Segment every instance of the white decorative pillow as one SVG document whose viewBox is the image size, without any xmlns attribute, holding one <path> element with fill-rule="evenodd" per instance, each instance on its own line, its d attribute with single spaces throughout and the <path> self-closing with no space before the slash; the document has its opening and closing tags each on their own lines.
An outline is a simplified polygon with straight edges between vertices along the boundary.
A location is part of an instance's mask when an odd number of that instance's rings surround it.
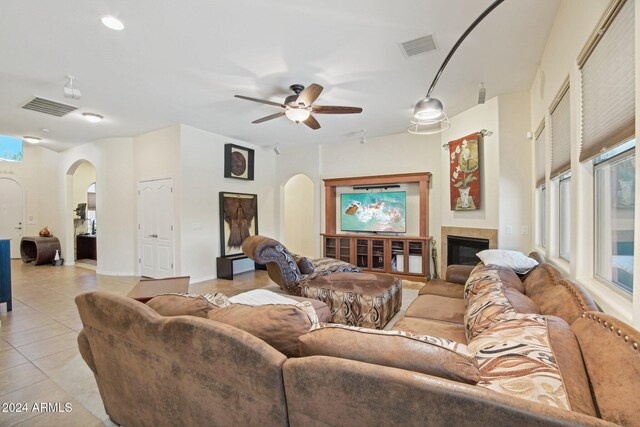
<svg viewBox="0 0 640 427">
<path fill-rule="evenodd" d="M 538 262 L 522 253 L 522 252 L 510 250 L 488 249 L 477 253 L 478 258 L 486 265 L 493 265 L 510 268 L 520 274 L 524 274 L 539 264 Z"/>
</svg>

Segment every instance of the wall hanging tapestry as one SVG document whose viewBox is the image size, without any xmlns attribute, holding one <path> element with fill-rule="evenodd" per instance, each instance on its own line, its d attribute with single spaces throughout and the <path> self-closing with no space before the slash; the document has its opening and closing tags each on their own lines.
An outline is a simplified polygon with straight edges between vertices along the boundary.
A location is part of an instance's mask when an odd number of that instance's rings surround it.
<svg viewBox="0 0 640 427">
<path fill-rule="evenodd" d="M 233 144 L 225 144 L 225 154 L 224 177 L 247 180 L 254 180 L 254 150 Z"/>
<path fill-rule="evenodd" d="M 474 133 L 465 137 L 452 141 L 448 143 L 450 167 L 450 194 L 451 210 L 474 210 L 479 209 L 481 200 L 480 195 L 481 182 L 480 169 L 480 148 L 482 141 L 482 134 L 478 133 Z"/>
<path fill-rule="evenodd" d="M 257 213 L 257 194 L 251 194 L 224 192 L 219 192 L 220 211 L 221 241 L 221 257 L 242 254 L 241 245 L 247 237 L 258 234 Z"/>
</svg>

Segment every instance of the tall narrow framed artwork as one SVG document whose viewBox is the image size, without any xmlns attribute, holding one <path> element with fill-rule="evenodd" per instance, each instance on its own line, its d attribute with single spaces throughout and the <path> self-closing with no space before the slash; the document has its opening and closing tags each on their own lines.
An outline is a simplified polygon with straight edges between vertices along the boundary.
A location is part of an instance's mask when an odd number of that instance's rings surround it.
<svg viewBox="0 0 640 427">
<path fill-rule="evenodd" d="M 449 183 L 450 181 L 450 196 L 451 210 L 462 211 L 475 210 L 480 209 L 481 203 L 481 192 L 480 157 L 482 142 L 482 134 L 478 133 L 474 133 L 448 143 L 449 152 L 450 170 Z"/>
<path fill-rule="evenodd" d="M 228 192 L 219 192 L 220 218 L 221 257 L 223 257 L 242 254 L 242 243 L 248 236 L 258 235 L 258 219 L 257 194 L 252 194 Z"/>
<path fill-rule="evenodd" d="M 225 145 L 224 177 L 245 180 L 254 180 L 254 151 L 255 150 L 229 143 Z"/>
</svg>

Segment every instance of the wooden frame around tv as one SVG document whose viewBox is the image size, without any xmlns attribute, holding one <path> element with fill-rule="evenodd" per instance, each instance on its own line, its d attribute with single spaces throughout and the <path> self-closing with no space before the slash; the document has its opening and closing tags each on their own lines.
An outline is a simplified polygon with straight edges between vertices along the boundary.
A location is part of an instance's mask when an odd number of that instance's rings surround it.
<svg viewBox="0 0 640 427">
<path fill-rule="evenodd" d="M 419 184 L 419 237 L 429 237 L 429 184 L 432 174 L 429 172 L 420 172 L 416 173 L 412 173 L 385 175 L 356 177 L 323 179 L 325 186 L 325 234 L 336 234 L 336 187 L 377 185 L 392 184 L 415 183 Z"/>
</svg>

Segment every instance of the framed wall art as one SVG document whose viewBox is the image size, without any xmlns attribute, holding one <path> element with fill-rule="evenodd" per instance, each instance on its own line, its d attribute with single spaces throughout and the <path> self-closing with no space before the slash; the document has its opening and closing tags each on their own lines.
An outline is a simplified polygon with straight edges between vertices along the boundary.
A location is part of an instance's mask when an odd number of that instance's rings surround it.
<svg viewBox="0 0 640 427">
<path fill-rule="evenodd" d="M 251 194 L 228 192 L 219 192 L 220 220 L 221 257 L 243 254 L 241 247 L 244 240 L 248 237 L 258 234 L 258 221 L 257 198 L 257 194 Z"/>
<path fill-rule="evenodd" d="M 225 145 L 224 177 L 246 180 L 254 180 L 254 150 L 237 145 L 229 143 Z"/>
<path fill-rule="evenodd" d="M 480 209 L 481 203 L 481 195 L 480 154 L 482 139 L 482 134 L 478 133 L 474 133 L 448 143 L 450 167 L 450 194 L 451 210 L 462 211 Z"/>
</svg>

